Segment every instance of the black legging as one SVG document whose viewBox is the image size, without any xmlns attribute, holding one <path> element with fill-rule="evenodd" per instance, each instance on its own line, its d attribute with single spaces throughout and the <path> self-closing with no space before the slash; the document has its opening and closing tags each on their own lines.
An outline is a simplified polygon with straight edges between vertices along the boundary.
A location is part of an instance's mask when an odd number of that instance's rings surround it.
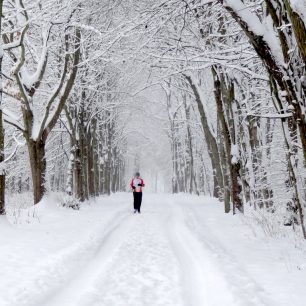
<svg viewBox="0 0 306 306">
<path fill-rule="evenodd" d="M 133 192 L 134 202 L 134 210 L 138 210 L 136 211 L 140 212 L 140 210 L 142 199 L 142 192 Z"/>
</svg>

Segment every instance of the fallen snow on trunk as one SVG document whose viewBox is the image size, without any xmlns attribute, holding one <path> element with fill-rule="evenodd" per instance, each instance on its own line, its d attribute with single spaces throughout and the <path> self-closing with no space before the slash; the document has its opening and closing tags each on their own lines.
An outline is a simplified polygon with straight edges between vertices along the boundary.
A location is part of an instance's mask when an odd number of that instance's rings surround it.
<svg viewBox="0 0 306 306">
<path fill-rule="evenodd" d="M 1 242 L 0 262 L 1 266 L 0 291 L 0 306 L 158 306 L 200 306 L 204 305 L 227 306 L 290 305 L 301 306 L 306 304 L 304 289 L 306 274 L 302 267 L 306 260 L 302 249 L 296 249 L 293 242 L 285 238 L 273 239 L 263 235 L 260 229 L 254 225 L 250 226 L 244 217 L 223 214 L 221 205 L 215 199 L 185 195 L 151 194 L 144 194 L 142 214 L 132 214 L 131 194 L 124 193 L 114 195 L 109 198 L 101 198 L 91 205 L 84 205 L 80 211 L 59 208 L 54 202 L 46 201 L 35 208 L 36 223 L 12 225 L 4 218 L 0 219 Z"/>
</svg>

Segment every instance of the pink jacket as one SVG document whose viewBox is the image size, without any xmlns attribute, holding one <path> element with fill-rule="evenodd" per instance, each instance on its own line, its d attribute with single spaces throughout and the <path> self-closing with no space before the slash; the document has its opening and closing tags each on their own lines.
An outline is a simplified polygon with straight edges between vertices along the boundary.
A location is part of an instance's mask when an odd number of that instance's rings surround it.
<svg viewBox="0 0 306 306">
<path fill-rule="evenodd" d="M 144 182 L 142 178 L 136 179 L 137 178 L 133 178 L 130 184 L 130 185 L 134 192 L 142 192 L 142 188 L 146 186 L 145 185 Z M 141 184 L 141 186 L 137 186 L 139 185 L 137 184 Z M 135 189 L 133 188 L 134 186 L 135 188 Z M 139 182 L 140 180 L 140 183 Z"/>
</svg>

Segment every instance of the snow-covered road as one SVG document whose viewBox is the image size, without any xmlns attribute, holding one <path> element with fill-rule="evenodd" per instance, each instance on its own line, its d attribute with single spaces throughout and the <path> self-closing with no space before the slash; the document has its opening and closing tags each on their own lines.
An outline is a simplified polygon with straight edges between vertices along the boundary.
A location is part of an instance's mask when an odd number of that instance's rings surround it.
<svg viewBox="0 0 306 306">
<path fill-rule="evenodd" d="M 132 214 L 131 205 L 131 194 L 117 194 L 109 198 L 101 198 L 91 206 L 83 207 L 79 212 L 57 208 L 54 204 L 48 203 L 37 208 L 40 222 L 14 227 L 10 226 L 2 219 L 0 225 L 0 231 L 8 234 L 0 242 L 3 246 L 0 257 L 2 270 L 0 282 L 0 306 L 158 306 L 205 306 L 247 306 L 306 305 L 306 298 L 303 294 L 306 277 L 304 271 L 296 269 L 288 269 L 288 256 L 281 261 L 281 256 L 284 246 L 278 243 L 272 244 L 253 234 L 251 229 L 237 218 L 223 214 L 221 204 L 210 198 L 181 195 L 177 196 L 167 195 L 144 194 L 143 213 L 139 215 Z"/>
</svg>

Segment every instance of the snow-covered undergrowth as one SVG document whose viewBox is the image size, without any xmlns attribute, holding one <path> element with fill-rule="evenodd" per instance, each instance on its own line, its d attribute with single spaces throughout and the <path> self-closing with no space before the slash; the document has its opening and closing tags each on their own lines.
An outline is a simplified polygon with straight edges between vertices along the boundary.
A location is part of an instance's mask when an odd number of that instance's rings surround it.
<svg viewBox="0 0 306 306">
<path fill-rule="evenodd" d="M 33 197 L 32 192 L 26 192 L 22 193 L 8 194 L 6 198 L 6 214 L 9 222 L 13 224 L 28 223 L 39 222 L 39 218 L 36 212 L 36 207 L 33 207 Z"/>
<path fill-rule="evenodd" d="M 69 200 L 68 196 L 62 192 L 54 192 L 46 196 L 45 198 L 40 204 L 33 206 L 33 192 L 25 192 L 23 193 L 8 194 L 6 200 L 6 212 L 7 218 L 10 223 L 15 224 L 33 223 L 40 222 L 40 215 L 45 213 L 45 209 L 46 203 L 55 203 L 59 207 L 65 206 Z"/>
<path fill-rule="evenodd" d="M 255 237 L 268 241 L 273 244 L 274 243 L 283 244 L 282 256 L 284 257 L 288 270 L 297 269 L 306 270 L 306 244 L 302 234 L 302 231 L 300 226 L 293 223 L 292 226 L 284 226 L 284 221 L 286 217 L 286 214 L 281 207 L 276 207 L 273 212 L 262 209 L 253 210 L 253 207 L 245 206 L 245 214 L 240 216 L 241 222 L 250 228 Z M 296 259 L 294 261 L 292 258 L 291 252 L 286 250 L 286 248 L 291 249 L 295 249 L 295 255 Z"/>
<path fill-rule="evenodd" d="M 301 229 L 298 225 L 294 224 L 294 222 L 292 226 L 284 226 L 287 215 L 286 211 L 280 207 L 274 207 L 273 211 L 259 208 L 255 209 L 253 207 L 245 205 L 244 210 L 244 215 L 242 216 L 242 220 L 251 227 L 255 226 L 254 231 L 255 236 L 259 230 L 262 230 L 267 237 L 277 238 L 286 237 L 302 240 L 303 242 L 303 237 Z M 282 204 L 282 207 L 286 207 L 286 204 Z"/>
<path fill-rule="evenodd" d="M 131 193 L 121 193 L 106 197 L 102 197 L 94 202 L 85 204 L 78 210 L 61 207 L 61 195 L 53 195 L 45 198 L 35 209 L 35 217 L 23 218 L 33 214 L 33 207 L 25 209 L 27 197 L 14 198 L 20 202 L 15 204 L 15 208 L 22 212 L 15 216 L 9 215 L 0 219 L 1 244 L 0 261 L 1 269 L 0 288 L 0 306 L 156 306 L 199 306 L 203 305 L 230 306 L 285 305 L 304 306 L 306 302 L 304 286 L 306 279 L 306 249 L 304 241 L 288 227 L 281 228 L 283 235 L 275 236 L 273 228 L 260 224 L 267 216 L 254 215 L 247 211 L 245 216 L 237 215 L 233 216 L 224 214 L 222 204 L 211 198 L 200 196 L 160 194 L 144 194 L 142 214 L 133 215 L 131 204 Z M 281 226 L 275 221 L 274 226 Z"/>
</svg>

